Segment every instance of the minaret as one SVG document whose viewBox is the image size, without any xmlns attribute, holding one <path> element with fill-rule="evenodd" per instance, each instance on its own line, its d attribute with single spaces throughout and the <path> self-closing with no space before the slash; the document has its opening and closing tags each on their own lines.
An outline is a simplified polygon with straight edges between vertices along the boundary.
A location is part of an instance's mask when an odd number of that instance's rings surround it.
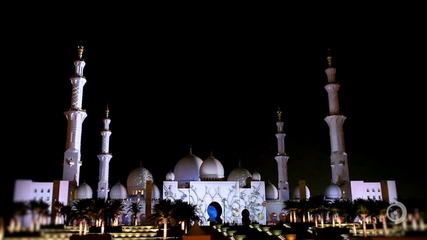
<svg viewBox="0 0 427 240">
<path fill-rule="evenodd" d="M 107 200 L 109 191 L 109 181 L 108 183 L 109 175 L 109 163 L 112 157 L 112 156 L 109 152 L 109 144 L 111 132 L 109 129 L 109 127 L 111 120 L 109 117 L 109 109 L 107 104 L 106 111 L 106 117 L 103 119 L 104 127 L 103 131 L 101 131 L 102 141 L 102 148 L 101 153 L 97 155 L 99 162 L 99 180 L 98 185 L 97 196 L 99 199 L 103 199 Z"/>
<path fill-rule="evenodd" d="M 278 184 L 279 200 L 282 201 L 286 201 L 290 199 L 290 193 L 289 188 L 287 168 L 287 163 L 289 158 L 285 151 L 285 138 L 286 134 L 283 132 L 283 128 L 282 113 L 279 108 L 277 112 L 278 116 L 278 121 L 276 122 L 277 128 L 277 132 L 276 134 L 278 146 L 278 152 L 275 158 L 278 164 L 278 180 L 279 180 Z"/>
<path fill-rule="evenodd" d="M 348 163 L 345 148 L 343 126 L 346 117 L 341 114 L 340 113 L 338 97 L 338 92 L 340 85 L 336 81 L 335 74 L 336 76 L 336 68 L 332 66 L 332 57 L 329 53 L 327 57 L 328 62 L 328 66 L 325 71 L 326 73 L 328 83 L 324 86 L 328 94 L 329 110 L 329 115 L 324 119 L 327 123 L 329 127 L 331 150 L 331 161 L 330 163 L 332 175 L 332 182 L 340 186 L 343 198 L 351 200 L 350 184 Z"/>
<path fill-rule="evenodd" d="M 64 113 L 68 121 L 67 133 L 66 148 L 64 155 L 63 168 L 63 180 L 71 181 L 75 181 L 79 186 L 80 168 L 82 164 L 81 159 L 81 145 L 82 125 L 87 115 L 86 111 L 82 108 L 83 88 L 86 82 L 83 72 L 85 66 L 85 62 L 82 57 L 84 48 L 81 44 L 78 47 L 78 58 L 74 61 L 75 71 L 74 76 L 70 78 L 72 86 L 71 106 L 69 110 Z"/>
</svg>

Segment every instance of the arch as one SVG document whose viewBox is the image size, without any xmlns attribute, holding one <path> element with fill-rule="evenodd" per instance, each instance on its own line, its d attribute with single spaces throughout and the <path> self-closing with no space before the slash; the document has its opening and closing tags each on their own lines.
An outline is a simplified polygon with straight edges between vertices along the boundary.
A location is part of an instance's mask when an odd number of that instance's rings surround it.
<svg viewBox="0 0 427 240">
<path fill-rule="evenodd" d="M 221 224 L 222 222 L 221 216 L 222 214 L 222 209 L 221 205 L 217 202 L 214 202 L 210 203 L 207 209 L 208 215 L 209 215 L 209 219 L 208 219 L 211 225 L 216 224 Z"/>
</svg>

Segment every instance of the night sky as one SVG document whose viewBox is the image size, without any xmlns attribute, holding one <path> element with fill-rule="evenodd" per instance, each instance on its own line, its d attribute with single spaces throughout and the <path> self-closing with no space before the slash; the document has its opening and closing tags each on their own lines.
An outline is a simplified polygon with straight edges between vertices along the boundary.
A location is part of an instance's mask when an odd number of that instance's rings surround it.
<svg viewBox="0 0 427 240">
<path fill-rule="evenodd" d="M 396 19 L 392 21 L 360 22 L 342 26 L 339 21 L 288 27 L 275 19 L 239 20 L 228 22 L 185 20 L 126 22 L 115 24 L 88 22 L 83 18 L 59 27 L 51 20 L 28 22 L 18 27 L 4 29 L 3 58 L 2 71 L 3 169 L 1 188 L 7 197 L 2 200 L 2 212 L 12 200 L 14 179 L 31 179 L 35 181 L 52 181 L 62 178 L 62 162 L 64 157 L 67 123 L 64 113 L 70 108 L 71 92 L 70 78 L 74 72 L 73 60 L 77 57 L 77 46 L 82 42 L 85 48 L 84 55 L 86 84 L 84 88 L 83 105 L 88 115 L 83 124 L 81 182 L 90 183 L 96 195 L 102 124 L 105 107 L 109 104 L 111 123 L 110 151 L 113 156 L 110 163 L 110 186 L 119 181 L 125 185 L 129 172 L 141 164 L 154 175 L 154 182 L 160 189 L 165 176 L 181 158 L 188 154 L 191 145 L 194 154 L 204 160 L 212 153 L 224 165 L 226 177 L 239 163 L 251 172 L 258 171 L 263 181 L 270 181 L 277 186 L 277 165 L 274 157 L 277 152 L 276 125 L 278 107 L 283 111 L 286 151 L 289 156 L 288 171 L 291 189 L 295 188 L 299 180 L 305 180 L 313 196 L 323 193 L 331 178 L 330 163 L 329 127 L 324 120 L 328 113 L 328 99 L 324 87 L 326 83 L 327 52 L 330 48 L 337 71 L 337 80 L 340 85 L 339 96 L 341 113 L 347 117 L 343 127 L 351 180 L 379 181 L 384 180 L 396 180 L 399 198 L 427 198 L 424 156 L 422 152 L 425 132 L 423 73 L 424 62 L 421 52 L 425 45 L 420 32 L 407 27 L 411 20 L 403 23 Z"/>
</svg>

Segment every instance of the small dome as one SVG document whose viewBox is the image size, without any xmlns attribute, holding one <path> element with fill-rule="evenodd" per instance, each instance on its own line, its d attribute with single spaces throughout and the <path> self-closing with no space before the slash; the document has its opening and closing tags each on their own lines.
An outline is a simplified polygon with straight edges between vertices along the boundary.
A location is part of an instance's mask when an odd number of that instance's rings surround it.
<svg viewBox="0 0 427 240">
<path fill-rule="evenodd" d="M 161 196 L 159 188 L 158 189 L 157 185 L 153 184 L 152 195 L 152 199 L 156 199 L 156 200 L 161 198 Z"/>
<path fill-rule="evenodd" d="M 256 171 L 254 171 L 252 175 L 252 180 L 255 181 L 260 181 L 261 179 L 261 175 Z"/>
<path fill-rule="evenodd" d="M 93 193 L 92 189 L 88 184 L 84 182 L 76 189 L 76 198 L 79 199 L 89 199 L 93 198 Z"/>
<path fill-rule="evenodd" d="M 110 195 L 110 199 L 126 199 L 127 197 L 127 191 L 124 185 L 119 182 L 112 186 L 109 195 Z"/>
<path fill-rule="evenodd" d="M 149 181 L 154 181 L 152 174 L 145 168 L 141 166 L 131 171 L 131 172 L 128 176 L 127 181 L 127 185 L 128 195 L 137 195 L 137 193 L 142 192 L 146 189 L 146 182 Z"/>
<path fill-rule="evenodd" d="M 275 200 L 279 198 L 278 191 L 278 190 L 272 183 L 268 182 L 266 188 L 265 193 L 266 191 L 266 199 L 269 200 Z"/>
<path fill-rule="evenodd" d="M 166 175 L 165 179 L 167 180 L 165 181 L 174 181 L 175 180 L 175 176 L 173 172 L 171 171 L 169 171 Z"/>
<path fill-rule="evenodd" d="M 247 183 L 248 178 L 252 178 L 252 176 L 250 172 L 246 169 L 241 167 L 238 167 L 231 171 L 227 179 L 229 181 L 238 181 L 240 187 L 244 187 L 248 184 Z"/>
<path fill-rule="evenodd" d="M 300 199 L 300 190 L 298 185 L 294 190 L 293 193 L 293 198 L 296 199 Z M 305 188 L 306 199 L 309 199 L 310 197 L 310 191 L 308 187 L 306 185 Z"/>
<path fill-rule="evenodd" d="M 186 156 L 180 159 L 178 163 L 176 164 L 174 169 L 175 179 L 178 183 L 179 187 L 184 187 L 191 181 L 200 181 L 199 171 L 201 166 L 203 162 L 200 158 L 195 155 L 193 155 L 190 150 L 190 153 Z"/>
<path fill-rule="evenodd" d="M 203 180 L 219 180 L 224 179 L 224 170 L 223 166 L 219 160 L 217 159 L 212 155 L 203 161 L 203 162 L 200 167 L 200 179 Z"/>
<path fill-rule="evenodd" d="M 340 187 L 336 184 L 331 184 L 326 188 L 325 195 L 325 199 L 331 200 L 340 199 L 342 198 L 342 193 Z"/>
</svg>

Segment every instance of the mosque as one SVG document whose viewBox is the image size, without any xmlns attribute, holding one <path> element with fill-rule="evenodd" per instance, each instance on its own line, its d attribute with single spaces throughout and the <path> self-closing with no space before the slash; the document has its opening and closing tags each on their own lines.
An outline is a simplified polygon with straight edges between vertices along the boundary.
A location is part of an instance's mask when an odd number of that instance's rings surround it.
<svg viewBox="0 0 427 240">
<path fill-rule="evenodd" d="M 84 47 L 80 45 L 78 49 L 78 58 L 74 61 L 75 71 L 70 80 L 72 85 L 71 108 L 64 113 L 68 121 L 66 145 L 63 162 L 63 179 L 50 182 L 35 182 L 25 179 L 15 180 L 13 202 L 23 202 L 42 199 L 51 206 L 58 201 L 67 205 L 78 199 L 97 198 L 106 199 L 122 199 L 128 207 L 133 202 L 141 202 L 142 209 L 138 218 L 140 224 L 144 223 L 145 217 L 152 212 L 152 206 L 161 199 L 175 200 L 180 199 L 196 206 L 196 210 L 200 220 L 200 225 L 208 225 L 216 222 L 242 224 L 242 213 L 249 213 L 250 221 L 265 224 L 277 221 L 277 217 L 284 214 L 284 201 L 293 200 L 310 199 L 310 190 L 302 179 L 292 191 L 289 186 L 287 164 L 289 157 L 285 150 L 285 141 L 284 124 L 281 110 L 277 111 L 276 133 L 277 143 L 277 153 L 274 157 L 277 162 L 278 185 L 264 181 L 258 172 L 251 172 L 240 165 L 226 176 L 222 163 L 212 153 L 204 160 L 193 154 L 191 146 L 187 155 L 178 160 L 173 171 L 168 172 L 162 182 L 155 182 L 150 170 L 140 166 L 131 171 L 127 178 L 126 186 L 119 182 L 110 187 L 109 176 L 109 163 L 112 158 L 109 148 L 111 131 L 109 127 L 111 122 L 107 105 L 103 122 L 101 152 L 98 156 L 99 162 L 99 179 L 95 197 L 91 186 L 80 180 L 81 156 L 81 146 L 82 126 L 87 115 L 86 110 L 82 109 L 83 90 L 86 80 L 84 73 L 85 62 L 83 58 Z M 327 82 L 325 86 L 328 96 L 329 112 L 325 120 L 329 128 L 331 152 L 330 161 L 332 183 L 325 188 L 324 198 L 332 201 L 342 199 L 382 199 L 391 203 L 397 200 L 396 183 L 392 180 L 384 180 L 377 182 L 350 181 L 347 155 L 345 151 L 343 124 L 346 118 L 340 113 L 338 97 L 339 84 L 335 78 L 336 69 L 332 64 L 332 55 L 327 57 L 329 65 L 326 69 Z M 126 208 L 119 220 L 119 224 L 130 224 L 129 215 Z M 57 218 L 52 217 L 50 221 L 57 223 Z"/>
</svg>

